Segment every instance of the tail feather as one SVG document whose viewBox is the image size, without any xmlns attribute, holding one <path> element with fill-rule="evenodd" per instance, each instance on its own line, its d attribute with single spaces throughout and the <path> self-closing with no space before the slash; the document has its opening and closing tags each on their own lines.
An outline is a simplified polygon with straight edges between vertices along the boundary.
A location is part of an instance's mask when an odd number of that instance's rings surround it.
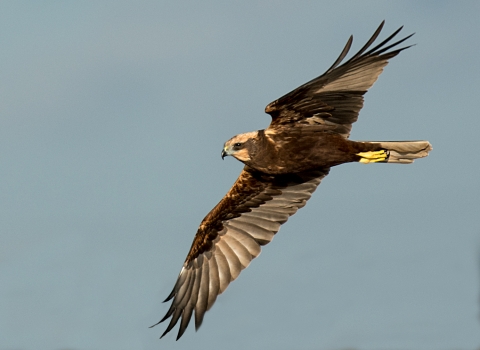
<svg viewBox="0 0 480 350">
<path fill-rule="evenodd" d="M 431 144 L 427 141 L 378 141 L 374 143 L 380 144 L 381 147 L 389 152 L 389 155 L 386 161 L 389 163 L 401 163 L 406 164 L 413 163 L 414 159 L 426 157 L 432 148 Z"/>
</svg>

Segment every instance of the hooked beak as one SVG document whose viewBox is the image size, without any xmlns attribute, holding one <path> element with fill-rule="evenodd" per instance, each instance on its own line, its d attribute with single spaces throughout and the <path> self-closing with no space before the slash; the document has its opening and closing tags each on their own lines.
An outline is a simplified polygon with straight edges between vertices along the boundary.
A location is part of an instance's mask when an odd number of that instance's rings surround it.
<svg viewBox="0 0 480 350">
<path fill-rule="evenodd" d="M 232 155 L 229 151 L 228 147 L 223 147 L 222 152 L 222 159 L 228 156 L 231 156 Z"/>
</svg>

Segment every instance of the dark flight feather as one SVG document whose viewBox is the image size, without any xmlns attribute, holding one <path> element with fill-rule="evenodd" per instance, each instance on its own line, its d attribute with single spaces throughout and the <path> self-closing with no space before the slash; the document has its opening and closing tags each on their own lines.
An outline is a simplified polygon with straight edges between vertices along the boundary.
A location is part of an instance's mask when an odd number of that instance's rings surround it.
<svg viewBox="0 0 480 350">
<path fill-rule="evenodd" d="M 162 337 L 170 331 L 181 318 L 177 340 L 183 334 L 194 309 L 196 330 L 201 326 L 205 312 L 212 306 L 216 299 L 251 261 L 260 254 L 261 246 L 270 242 L 283 223 L 300 208 L 303 207 L 320 182 L 328 173 L 330 169 L 319 169 L 303 173 L 280 176 L 271 176 L 254 172 L 246 166 L 236 182 L 227 194 L 213 210 L 209 213 L 200 226 L 176 284 L 166 301 L 173 299 L 170 309 L 160 323 L 172 316 L 168 326 Z"/>
<path fill-rule="evenodd" d="M 322 75 L 306 83 L 287 94 L 267 105 L 265 112 L 271 115 L 272 119 L 269 129 L 279 129 L 287 127 L 311 125 L 322 125 L 345 137 L 349 136 L 352 125 L 358 118 L 359 111 L 363 106 L 363 96 L 374 83 L 390 59 L 409 46 L 386 52 L 410 38 L 412 34 L 388 46 L 383 47 L 388 43 L 401 31 L 402 26 L 386 39 L 369 51 L 365 52 L 375 41 L 383 28 L 383 21 L 370 39 L 355 55 L 343 64 L 339 65 L 348 53 L 352 42 L 351 36 L 341 54 L 332 66 Z"/>
</svg>

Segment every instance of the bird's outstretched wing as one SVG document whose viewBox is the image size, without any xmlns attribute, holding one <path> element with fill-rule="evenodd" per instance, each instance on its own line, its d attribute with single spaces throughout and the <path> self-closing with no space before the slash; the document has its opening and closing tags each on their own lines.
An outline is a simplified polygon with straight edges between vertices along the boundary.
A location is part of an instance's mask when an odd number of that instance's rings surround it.
<svg viewBox="0 0 480 350">
<path fill-rule="evenodd" d="M 266 106 L 265 112 L 271 115 L 272 119 L 269 129 L 282 129 L 286 127 L 312 125 L 316 125 L 348 137 L 353 123 L 357 120 L 359 112 L 363 105 L 363 96 L 375 82 L 387 64 L 389 59 L 410 46 L 389 50 L 397 46 L 412 36 L 412 34 L 390 45 L 391 40 L 398 34 L 403 27 L 401 27 L 379 44 L 374 47 L 370 48 L 382 30 L 384 23 L 383 21 L 368 42 L 351 58 L 343 64 L 339 65 L 348 53 L 353 40 L 352 35 L 337 60 L 324 74 L 310 81 L 271 103 Z"/>
<path fill-rule="evenodd" d="M 181 317 L 177 340 L 182 336 L 190 321 L 193 311 L 195 311 L 195 325 L 197 330 L 203 321 L 204 313 L 211 308 L 216 299 L 251 261 L 260 254 L 261 246 L 270 242 L 283 223 L 300 208 L 304 206 L 321 181 L 329 172 L 328 168 L 315 170 L 302 173 L 277 176 L 271 176 L 258 173 L 246 166 L 232 187 L 222 200 L 211 211 L 201 223 L 187 257 L 172 291 L 165 301 L 173 300 L 170 309 L 160 323 L 171 317 L 170 322 L 162 337 L 172 329 Z"/>
</svg>

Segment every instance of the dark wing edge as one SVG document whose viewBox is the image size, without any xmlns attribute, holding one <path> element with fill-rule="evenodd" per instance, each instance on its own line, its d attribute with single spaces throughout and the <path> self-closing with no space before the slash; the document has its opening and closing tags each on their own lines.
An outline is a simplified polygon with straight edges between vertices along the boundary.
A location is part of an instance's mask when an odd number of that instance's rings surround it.
<svg viewBox="0 0 480 350">
<path fill-rule="evenodd" d="M 348 137 L 353 123 L 358 119 L 358 114 L 363 105 L 363 96 L 375 82 L 390 59 L 394 57 L 412 45 L 399 48 L 389 51 L 402 43 L 414 34 L 409 35 L 391 44 L 391 40 L 402 30 L 403 26 L 398 29 L 379 44 L 368 50 L 377 39 L 384 25 L 384 20 L 372 36 L 362 48 L 346 62 L 340 65 L 349 52 L 353 40 L 351 36 L 338 58 L 330 68 L 322 75 L 304 84 L 266 106 L 265 112 L 271 115 L 272 121 L 269 127 L 271 129 L 290 124 L 313 125 L 322 125 Z"/>
<path fill-rule="evenodd" d="M 196 330 L 201 326 L 205 312 L 211 308 L 216 299 L 252 260 L 260 254 L 261 246 L 270 242 L 282 224 L 299 209 L 304 206 L 321 181 L 329 172 L 328 168 L 314 170 L 302 173 L 277 176 L 271 176 L 255 172 L 246 166 L 228 193 L 205 218 L 200 225 L 190 250 L 172 291 L 165 301 L 173 300 L 166 314 L 155 326 L 171 317 L 169 324 L 161 337 L 165 336 L 177 323 L 181 317 L 177 340 L 184 334 L 194 311 Z"/>
</svg>

